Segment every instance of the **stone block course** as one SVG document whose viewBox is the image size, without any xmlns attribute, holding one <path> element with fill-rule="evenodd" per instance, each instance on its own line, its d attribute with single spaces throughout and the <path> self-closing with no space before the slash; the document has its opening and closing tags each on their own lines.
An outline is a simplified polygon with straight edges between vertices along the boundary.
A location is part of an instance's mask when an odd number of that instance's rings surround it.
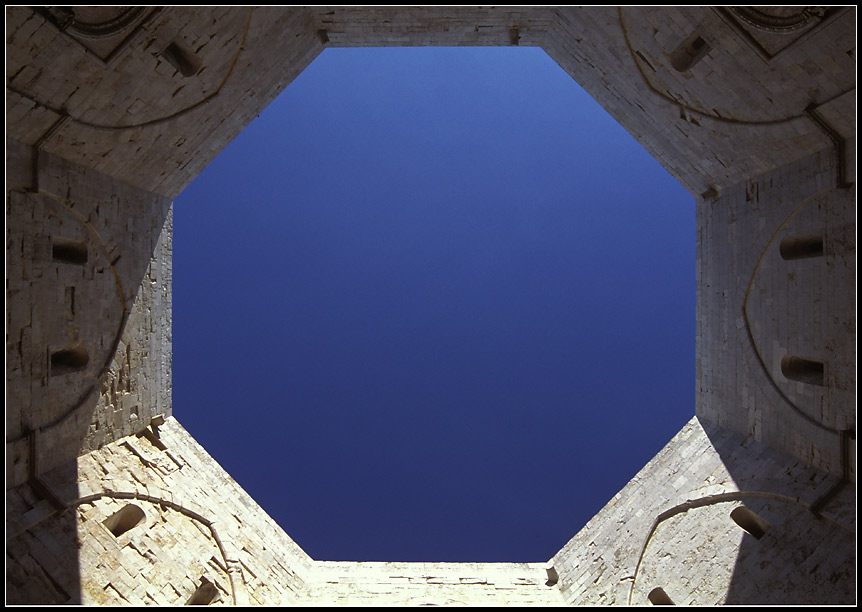
<svg viewBox="0 0 862 612">
<path fill-rule="evenodd" d="M 841 452 L 849 431 L 855 432 L 855 155 L 855 14 L 855 7 L 837 7 L 802 36 L 785 36 L 781 52 L 757 51 L 772 35 L 720 8 L 504 7 L 168 7 L 151 9 L 127 32 L 89 43 L 58 27 L 45 10 L 7 6 L 7 602 L 183 605 L 205 578 L 216 586 L 216 604 L 407 605 L 644 605 L 651 589 L 660 586 L 677 604 L 855 602 L 855 439 L 849 464 Z M 697 198 L 696 416 L 551 560 L 560 581 L 548 586 L 545 564 L 344 563 L 311 560 L 175 421 L 171 399 L 171 199 L 327 46 L 436 45 L 513 45 L 540 45 Z M 825 237 L 823 256 L 785 261 L 777 246 L 786 235 L 817 230 Z M 780 365 L 787 354 L 823 361 L 823 385 L 786 379 Z M 710 46 L 705 55 L 683 72 L 674 68 L 670 55 L 695 32 Z M 146 521 L 115 538 L 102 521 L 129 503 L 141 508 Z M 741 504 L 767 519 L 772 528 L 757 540 L 729 517 Z M 84 344 L 88 362 L 59 371 L 50 355 Z M 54 240 L 72 241 L 79 260 L 55 260 Z"/>
</svg>

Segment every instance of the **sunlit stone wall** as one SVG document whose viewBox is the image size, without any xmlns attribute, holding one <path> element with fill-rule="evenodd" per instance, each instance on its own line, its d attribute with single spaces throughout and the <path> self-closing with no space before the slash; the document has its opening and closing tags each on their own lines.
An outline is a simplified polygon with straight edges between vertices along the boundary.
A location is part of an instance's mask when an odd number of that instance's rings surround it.
<svg viewBox="0 0 862 612">
<path fill-rule="evenodd" d="M 11 559 L 6 584 L 12 583 L 10 603 L 77 600 L 85 604 L 124 604 L 179 605 L 187 603 L 202 585 L 210 584 L 208 602 L 226 604 L 291 604 L 305 591 L 304 578 L 312 561 L 171 416 L 162 424 L 102 447 L 40 476 L 56 500 L 37 500 L 26 485 L 7 491 L 10 507 L 16 511 L 7 521 L 7 559 Z M 133 517 L 118 529 L 109 519 L 124 510 Z M 41 590 L 27 576 L 31 572 L 40 578 L 45 572 L 52 577 Z M 77 568 L 67 568 L 71 555 Z M 58 518 L 56 505 L 66 509 Z"/>
<path fill-rule="evenodd" d="M 752 603 L 851 602 L 855 594 L 854 487 L 846 486 L 838 491 L 817 517 L 810 509 L 832 491 L 837 479 L 746 437 L 694 418 L 552 559 L 565 602 L 581 605 L 649 605 L 649 594 L 659 588 L 678 605 L 704 605 Z M 730 513 L 740 507 L 748 508 L 770 524 L 765 534 L 758 540 L 734 521 Z"/>
</svg>

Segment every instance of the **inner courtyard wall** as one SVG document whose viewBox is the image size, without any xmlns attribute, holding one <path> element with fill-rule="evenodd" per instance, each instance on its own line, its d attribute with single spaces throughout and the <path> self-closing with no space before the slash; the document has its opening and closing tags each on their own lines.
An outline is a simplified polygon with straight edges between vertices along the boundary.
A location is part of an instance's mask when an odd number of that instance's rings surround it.
<svg viewBox="0 0 862 612">
<path fill-rule="evenodd" d="M 836 186 L 836 158 L 829 149 L 728 189 L 724 195 L 697 207 L 697 416 L 749 436 L 830 473 L 855 482 L 855 461 L 846 448 L 856 428 L 855 279 L 855 189 Z M 781 361 L 790 355 L 821 363 L 823 377 L 817 383 L 788 378 Z M 817 255 L 786 259 L 781 246 L 798 236 L 815 236 L 822 248 Z"/>
<path fill-rule="evenodd" d="M 812 30 L 785 38 L 788 44 L 773 56 L 764 58 L 756 35 L 740 33 L 740 18 L 713 8 L 581 7 L 554 8 L 384 7 L 293 7 L 147 8 L 132 29 L 108 38 L 114 49 L 103 57 L 87 49 L 87 40 L 62 32 L 46 13 L 22 7 L 7 8 L 7 135 L 160 195 L 172 198 L 325 48 L 338 46 L 503 45 L 541 46 L 694 195 L 726 188 L 832 145 L 838 135 L 849 152 L 855 139 L 855 30 L 855 8 L 834 8 Z M 693 33 L 702 36 L 709 53 L 684 72 L 672 67 L 671 56 Z M 201 63 L 197 73 L 186 76 L 169 61 L 165 50 L 173 44 L 189 50 L 189 61 Z"/>
<path fill-rule="evenodd" d="M 354 606 L 359 605 L 406 606 L 562 606 L 563 602 L 559 589 L 553 584 L 549 584 L 544 563 L 426 563 L 390 562 L 316 562 L 313 574 L 317 581 L 310 583 L 306 597 L 301 601 L 305 605 Z"/>
<path fill-rule="evenodd" d="M 812 38 L 791 44 L 770 60 L 762 58 L 753 42 L 738 34 L 738 23 L 719 8 L 690 7 L 658 10 L 648 7 L 573 7 L 556 9 L 554 23 L 541 47 L 613 116 L 633 136 L 694 196 L 723 190 L 831 145 L 830 139 L 808 114 L 828 115 L 835 129 L 843 129 L 848 138 L 855 133 L 855 63 L 848 51 L 855 49 L 855 32 L 846 25 L 853 15 L 837 15 L 810 34 Z M 681 71 L 672 66 L 674 54 L 684 41 L 695 35 L 701 37 L 709 51 L 688 69 Z"/>
<path fill-rule="evenodd" d="M 312 561 L 284 532 L 171 416 L 161 425 L 111 443 L 43 474 L 41 480 L 54 497 L 54 504 L 34 496 L 28 483 L 7 491 L 7 567 L 12 568 L 13 578 L 7 570 L 8 603 L 81 603 L 87 605 L 184 605 L 205 580 L 215 587 L 218 603 L 233 605 L 291 604 L 303 594 Z M 136 506 L 144 517 L 122 534 L 114 535 L 105 521 L 127 506 Z M 51 575 L 40 590 L 20 568 L 33 568 L 35 575 Z M 57 571 L 67 565 L 69 551 L 74 551 L 80 576 L 72 571 Z"/>
<path fill-rule="evenodd" d="M 7 165 L 6 249 L 7 267 L 6 419 L 7 488 L 110 442 L 146 428 L 153 417 L 171 415 L 171 264 L 172 230 L 170 201 L 93 170 L 7 139 L 7 154 L 20 162 Z M 76 363 L 62 363 L 69 350 L 78 355 Z"/>
<path fill-rule="evenodd" d="M 175 604 L 203 599 L 222 604 L 343 603 L 646 603 L 653 588 L 660 587 L 677 603 L 708 603 L 855 602 L 855 186 L 855 8 L 839 7 L 779 40 L 722 9 L 589 8 L 152 8 L 132 14 L 129 24 L 94 43 L 45 8 L 7 7 L 7 601 L 11 603 Z M 556 579 L 540 564 L 355 564 L 311 560 L 171 417 L 171 199 L 326 46 L 417 45 L 540 45 L 698 198 L 697 417 L 551 560 Z M 823 235 L 823 255 L 786 261 L 779 252 L 784 237 L 814 232 Z M 821 383 L 790 381 L 782 373 L 782 358 L 789 353 L 823 363 Z M 772 525 L 759 540 L 744 531 L 728 515 L 742 504 Z M 709 48 L 687 71 L 673 67 L 679 45 L 696 33 Z"/>
<path fill-rule="evenodd" d="M 830 492 L 840 480 L 753 440 L 695 417 L 549 561 L 558 575 L 563 600 L 574 605 L 650 605 L 649 594 L 659 587 L 678 605 L 712 605 L 750 603 L 841 603 L 855 599 L 855 544 L 851 535 L 855 533 L 855 487 L 842 487 L 818 516 L 811 512 L 811 506 Z M 733 521 L 730 513 L 738 507 L 748 508 L 772 525 L 759 541 Z"/>
<path fill-rule="evenodd" d="M 45 11 L 21 7 L 7 7 L 7 137 L 88 167 L 152 193 L 172 199 L 325 48 L 315 35 L 309 11 L 301 7 L 223 7 L 203 9 L 195 7 L 147 7 L 130 27 L 102 37 L 112 52 L 99 54 L 89 49 L 90 38 L 63 31 Z M 201 63 L 194 75 L 187 75 L 172 63 L 178 61 L 167 52 L 170 47 L 182 49 L 188 61 Z"/>
</svg>

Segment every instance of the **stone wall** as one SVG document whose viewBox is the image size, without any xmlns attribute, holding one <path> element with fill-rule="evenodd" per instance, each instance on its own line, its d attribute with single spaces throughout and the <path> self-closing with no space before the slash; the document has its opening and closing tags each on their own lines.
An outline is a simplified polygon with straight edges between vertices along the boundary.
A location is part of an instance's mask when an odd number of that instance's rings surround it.
<svg viewBox="0 0 862 612">
<path fill-rule="evenodd" d="M 447 604 L 644 604 L 662 595 L 677 603 L 849 603 L 855 600 L 855 7 L 720 8 L 214 7 L 37 7 L 7 6 L 7 311 L 7 597 L 9 603 L 174 604 Z M 325 47 L 372 45 L 540 45 L 698 198 L 697 416 L 553 559 L 550 575 L 541 564 L 338 563 L 311 560 L 171 417 L 171 200 Z"/>
<path fill-rule="evenodd" d="M 7 310 L 7 393 L 6 397 L 7 487 L 24 482 L 32 470 L 35 475 L 147 426 L 153 416 L 171 414 L 171 201 L 42 151 L 37 152 L 16 141 L 7 141 L 7 150 L 24 158 L 27 162 L 7 169 Z"/>
<path fill-rule="evenodd" d="M 164 423 L 112 443 L 41 475 L 41 480 L 55 502 L 35 498 L 28 483 L 7 491 L 7 583 L 12 582 L 9 603 L 78 603 L 98 605 L 145 604 L 171 605 L 184 604 L 206 581 L 214 586 L 214 599 L 225 604 L 282 604 L 294 602 L 304 591 L 311 560 L 171 416 Z M 114 535 L 109 519 L 121 510 L 131 515 L 124 532 Z M 44 582 L 52 588 L 38 588 L 27 579 L 30 574 L 51 576 Z M 67 563 L 71 556 L 77 563 Z"/>
<path fill-rule="evenodd" d="M 550 561 L 560 576 L 560 586 L 565 602 L 577 605 L 646 605 L 653 590 L 660 587 L 677 605 L 710 605 L 746 603 L 796 604 L 804 602 L 837 603 L 852 601 L 855 596 L 855 487 L 845 487 L 816 515 L 810 508 L 840 481 L 797 460 L 740 435 L 694 418 Z M 772 525 L 759 541 L 732 520 L 731 511 L 745 506 Z"/>
<path fill-rule="evenodd" d="M 828 472 L 855 481 L 855 465 L 847 463 L 842 446 L 842 432 L 855 432 L 855 188 L 845 189 L 836 186 L 836 161 L 831 151 L 824 151 L 734 187 L 717 199 L 698 205 L 697 416 L 764 442 Z M 787 356 L 797 356 L 822 364 L 820 381 L 789 379 L 781 364 Z M 802 235 L 820 243 L 820 251 L 799 257 L 781 251 Z"/>
<path fill-rule="evenodd" d="M 41 475 L 41 481 L 57 503 L 36 497 L 27 483 L 6 492 L 11 512 L 7 522 L 8 581 L 13 585 L 11 603 L 81 603 L 95 605 L 175 605 L 187 602 L 204 586 L 213 604 L 394 605 L 439 605 L 454 604 L 535 605 L 562 604 L 559 590 L 548 584 L 544 564 L 510 563 L 364 563 L 312 561 L 171 416 L 165 423 L 112 443 Z M 33 583 L 31 574 L 44 578 Z M 70 568 L 70 555 L 78 561 Z"/>
<path fill-rule="evenodd" d="M 25 7 L 8 7 L 7 12 L 7 136 L 81 164 L 151 192 L 173 199 L 324 47 L 311 30 L 311 15 L 303 8 L 268 8 L 226 7 L 203 10 L 196 8 L 148 8 L 125 29 L 101 38 L 112 50 L 101 55 L 88 48 L 90 38 L 62 32 L 56 20 L 43 10 L 34 11 Z M 183 60 L 197 70 L 183 69 Z"/>
<path fill-rule="evenodd" d="M 811 111 L 829 120 L 829 124 L 847 134 L 855 134 L 854 121 L 855 62 L 848 52 L 854 48 L 855 33 L 845 26 L 853 14 L 837 13 L 803 39 L 796 39 L 779 55 L 767 60 L 738 33 L 738 21 L 721 9 L 689 8 L 661 11 L 646 7 L 560 8 L 542 47 L 558 63 L 695 196 L 724 189 L 832 145 L 831 139 L 809 115 Z M 674 52 L 694 34 L 703 38 L 708 52 L 688 69 L 681 71 L 673 67 Z"/>
<path fill-rule="evenodd" d="M 823 126 L 832 128 L 846 141 L 854 138 L 855 34 L 846 24 L 855 18 L 852 7 L 831 10 L 802 34 L 784 37 L 788 44 L 772 56 L 761 51 L 764 34 L 741 33 L 741 17 L 723 9 L 684 8 L 661 11 L 648 8 L 544 8 L 506 7 L 497 9 L 422 7 L 398 9 L 365 7 L 169 9 L 148 9 L 115 37 L 107 37 L 109 53 L 92 53 L 83 37 L 63 33 L 48 12 L 13 6 L 7 10 L 9 136 L 83 164 L 151 191 L 172 198 L 326 46 L 439 45 L 540 45 L 695 195 L 730 186 L 833 144 Z M 681 44 L 694 34 L 701 35 L 708 52 L 687 70 L 677 70 L 671 60 Z M 185 75 L 171 49 L 181 49 L 196 72 Z"/>
<path fill-rule="evenodd" d="M 563 605 L 560 592 L 553 584 L 549 584 L 544 564 L 526 563 L 416 563 L 394 562 L 317 562 L 314 566 L 315 581 L 309 585 L 308 595 L 301 603 L 309 605 L 351 605 L 415 606 L 428 605 L 535 606 Z"/>
</svg>

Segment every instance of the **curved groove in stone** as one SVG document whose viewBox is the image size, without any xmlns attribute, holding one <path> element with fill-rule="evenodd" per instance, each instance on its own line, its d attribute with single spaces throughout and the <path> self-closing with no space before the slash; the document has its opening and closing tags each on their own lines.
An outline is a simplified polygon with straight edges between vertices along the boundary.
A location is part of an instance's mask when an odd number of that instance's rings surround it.
<svg viewBox="0 0 862 612">
<path fill-rule="evenodd" d="M 237 50 L 224 76 L 214 91 L 197 102 L 193 103 L 186 107 L 168 115 L 139 123 L 118 125 L 98 124 L 88 122 L 71 115 L 64 109 L 57 108 L 36 98 L 25 92 L 7 84 L 6 89 L 58 115 L 86 128 L 111 131 L 116 130 L 125 130 L 155 126 L 183 116 L 208 103 L 219 95 L 232 74 L 244 49 L 252 18 L 254 7 L 249 7 L 249 12 Z"/>
<path fill-rule="evenodd" d="M 160 505 L 174 509 L 187 517 L 200 523 L 210 531 L 213 541 L 218 549 L 224 564 L 226 577 L 231 589 L 231 598 L 236 606 L 236 588 L 230 570 L 232 563 L 228 559 L 221 540 L 212 521 L 207 520 L 198 513 L 171 500 L 135 492 L 125 492 L 115 491 L 93 494 L 70 502 L 69 507 L 77 509 L 81 504 L 94 502 L 103 497 L 113 499 L 135 499 L 155 505 Z"/>
<path fill-rule="evenodd" d="M 128 7 L 114 18 L 101 22 L 89 22 L 78 20 L 73 16 L 65 29 L 72 35 L 83 38 L 94 39 L 105 38 L 117 35 L 137 24 L 144 16 L 147 7 L 139 6 Z"/>
<path fill-rule="evenodd" d="M 841 435 L 838 430 L 828 426 L 810 416 L 798 406 L 786 395 L 772 375 L 765 363 L 753 334 L 747 311 L 748 302 L 754 282 L 762 262 L 779 234 L 790 221 L 795 216 L 805 207 L 821 195 L 827 192 L 831 188 L 826 188 L 807 198 L 792 211 L 778 226 L 764 247 L 752 271 L 745 293 L 742 305 L 742 312 L 744 325 L 749 342 L 765 376 L 781 399 L 799 416 L 803 418 L 806 422 L 813 426 L 836 435 Z"/>
<path fill-rule="evenodd" d="M 52 421 L 38 426 L 37 431 L 42 432 L 57 427 L 74 415 L 86 402 L 101 383 L 110 370 L 110 365 L 120 343 L 130 312 L 130 308 L 127 304 L 123 284 L 115 265 L 111 263 L 106 246 L 98 233 L 82 215 L 64 201 L 50 194 L 44 193 L 38 193 L 48 201 L 52 202 L 64 211 L 72 213 L 72 215 L 92 237 L 94 241 L 98 246 L 102 258 L 107 262 L 115 280 L 115 284 L 123 310 L 118 327 L 110 347 L 107 351 L 104 362 L 98 374 L 92 377 L 93 382 L 87 389 L 75 402 L 71 403 L 69 408 Z M 28 435 L 22 435 L 16 438 L 6 440 L 7 444 L 25 439 Z"/>
<path fill-rule="evenodd" d="M 654 521 L 647 534 L 640 552 L 631 582 L 628 598 L 627 605 L 631 606 L 633 593 L 639 572 L 648 547 L 659 525 L 666 520 L 691 509 L 697 508 L 730 501 L 738 501 L 749 498 L 772 499 L 778 501 L 795 504 L 809 511 L 811 507 L 800 499 L 766 491 L 737 491 L 712 495 L 687 501 L 677 505 L 659 514 Z M 834 524 L 855 535 L 855 530 L 835 520 L 827 519 Z"/>
<path fill-rule="evenodd" d="M 806 118 L 804 110 L 796 115 L 770 120 L 753 120 L 730 117 L 725 117 L 711 113 L 687 104 L 683 101 L 675 99 L 661 91 L 653 85 L 642 66 L 633 47 L 623 15 L 621 6 L 618 10 L 618 17 L 624 40 L 629 54 L 646 86 L 653 94 L 677 107 L 682 106 L 689 112 L 717 122 L 753 126 L 772 126 Z"/>
<path fill-rule="evenodd" d="M 800 7 L 800 12 L 787 16 L 773 15 L 750 6 L 732 6 L 727 9 L 736 17 L 752 27 L 762 30 L 775 33 L 790 33 L 822 20 L 822 15 L 819 15 L 813 7 Z"/>
</svg>

